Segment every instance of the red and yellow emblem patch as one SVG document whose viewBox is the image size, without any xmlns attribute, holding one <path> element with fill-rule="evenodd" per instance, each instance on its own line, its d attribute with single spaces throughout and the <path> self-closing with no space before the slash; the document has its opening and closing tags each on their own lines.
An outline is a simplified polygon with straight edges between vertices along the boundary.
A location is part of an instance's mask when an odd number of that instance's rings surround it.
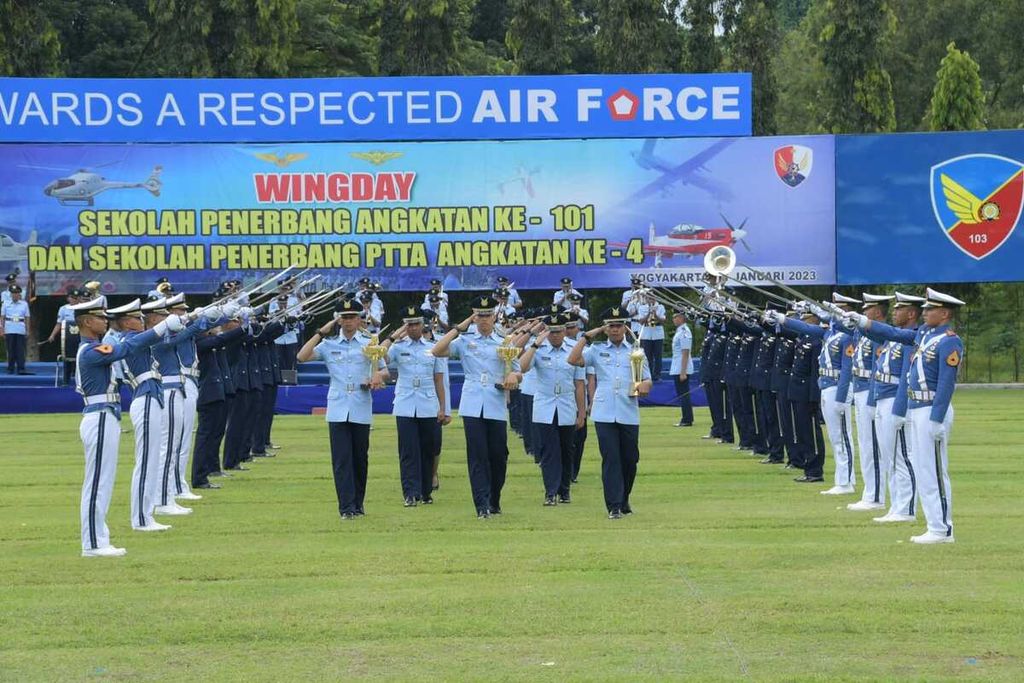
<svg viewBox="0 0 1024 683">
<path fill-rule="evenodd" d="M 960 356 L 957 350 L 954 350 L 947 356 L 946 361 L 947 365 L 954 367 L 958 366 L 960 363 Z"/>
<path fill-rule="evenodd" d="M 846 346 L 845 355 L 849 357 L 853 357 L 855 354 L 855 349 L 854 345 L 851 344 Z"/>
<path fill-rule="evenodd" d="M 113 352 L 113 347 L 108 344 L 102 344 L 94 347 L 96 351 L 100 353 L 105 355 L 109 354 Z"/>
</svg>

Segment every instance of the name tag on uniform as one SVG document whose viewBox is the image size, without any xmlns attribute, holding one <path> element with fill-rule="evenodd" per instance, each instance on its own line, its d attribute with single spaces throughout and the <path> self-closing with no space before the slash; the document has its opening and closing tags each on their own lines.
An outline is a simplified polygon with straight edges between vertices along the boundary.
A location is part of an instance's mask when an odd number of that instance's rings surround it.
<svg viewBox="0 0 1024 683">
<path fill-rule="evenodd" d="M 412 355 L 411 353 L 407 352 L 400 352 L 399 356 L 400 355 L 402 357 L 408 357 Z"/>
<path fill-rule="evenodd" d="M 603 358 L 610 358 L 612 355 L 608 352 L 599 352 L 599 356 Z"/>
</svg>

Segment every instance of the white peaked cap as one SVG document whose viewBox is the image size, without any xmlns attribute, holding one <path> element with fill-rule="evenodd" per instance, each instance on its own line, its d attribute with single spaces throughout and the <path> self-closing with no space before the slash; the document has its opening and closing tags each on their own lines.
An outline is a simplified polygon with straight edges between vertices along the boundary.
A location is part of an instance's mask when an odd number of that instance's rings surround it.
<svg viewBox="0 0 1024 683">
<path fill-rule="evenodd" d="M 927 308 L 943 307 L 954 308 L 966 305 L 964 301 L 958 299 L 950 295 L 939 292 L 929 287 L 926 290 L 926 300 L 923 306 Z"/>
</svg>

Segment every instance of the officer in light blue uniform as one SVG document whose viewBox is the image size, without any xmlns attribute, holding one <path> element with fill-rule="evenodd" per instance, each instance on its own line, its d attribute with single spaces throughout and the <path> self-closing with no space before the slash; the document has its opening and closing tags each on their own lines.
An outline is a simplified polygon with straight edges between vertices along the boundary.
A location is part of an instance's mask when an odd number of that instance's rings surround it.
<svg viewBox="0 0 1024 683">
<path fill-rule="evenodd" d="M 22 289 L 19 285 L 15 284 L 10 286 L 8 290 L 12 301 L 0 304 L 0 336 L 5 337 L 8 360 L 8 374 L 15 374 L 24 375 L 33 374 L 26 370 L 26 345 L 27 333 L 30 317 L 30 311 L 28 303 L 21 298 Z"/>
<path fill-rule="evenodd" d="M 402 309 L 403 326 L 383 342 L 388 348 L 388 364 L 397 371 L 398 376 L 395 388 L 393 410 L 397 422 L 400 475 L 405 507 L 414 507 L 419 503 L 432 504 L 432 484 L 437 426 L 445 421 L 444 407 L 445 393 L 443 367 L 447 362 L 431 353 L 433 343 L 424 338 L 424 318 L 420 309 L 414 305 Z"/>
<path fill-rule="evenodd" d="M 575 343 L 565 338 L 566 313 L 545 317 L 545 329 L 540 330 L 532 343 L 528 344 L 520 360 L 523 371 L 533 370 L 535 385 L 531 419 L 534 426 L 545 493 L 544 506 L 571 503 L 570 489 L 574 464 L 574 435 L 586 422 L 585 382 L 586 375 L 583 367 L 568 364 L 568 357 Z"/>
<path fill-rule="evenodd" d="M 464 381 L 459 408 L 464 425 L 467 448 L 467 461 L 474 505 L 479 519 L 485 519 L 502 512 L 500 505 L 501 494 L 505 479 L 508 459 L 506 390 L 514 388 L 521 379 L 518 357 L 507 366 L 497 350 L 504 342 L 494 329 L 496 300 L 486 295 L 472 302 L 473 315 L 454 327 L 434 345 L 433 354 L 444 359 L 452 353 L 461 359 L 464 373 Z M 468 333 L 471 324 L 476 324 L 476 333 Z"/>
<path fill-rule="evenodd" d="M 964 351 L 963 343 L 952 327 L 957 309 L 966 304 L 954 297 L 928 287 L 924 306 L 925 328 L 919 332 L 907 375 L 908 415 L 913 440 L 912 454 L 922 508 L 927 524 L 925 533 L 910 537 L 912 542 L 921 544 L 954 543 L 951 487 L 948 471 L 948 442 L 954 416 L 951 401 Z M 864 316 L 855 317 L 858 327 L 870 329 L 874 325 Z"/>
<path fill-rule="evenodd" d="M 907 522 L 916 520 L 917 489 L 911 453 L 910 426 L 906 424 L 907 398 L 907 378 L 920 325 L 922 297 L 896 292 L 893 308 L 893 327 L 874 319 L 862 333 L 878 343 L 881 350 L 876 360 L 871 392 L 876 405 L 875 422 L 883 465 L 890 473 L 889 478 L 890 503 L 888 513 L 873 520 L 880 523 Z M 857 330 L 855 320 L 846 319 L 853 324 L 847 326 Z"/>
<path fill-rule="evenodd" d="M 76 389 L 82 396 L 85 404 L 80 430 L 85 456 L 85 476 L 80 500 L 82 557 L 112 557 L 126 555 L 125 550 L 111 545 L 106 519 L 115 479 L 120 433 L 121 399 L 112 376 L 111 367 L 141 349 L 153 346 L 167 334 L 184 328 L 184 322 L 176 316 L 169 316 L 147 332 L 139 333 L 115 345 L 102 344 L 100 340 L 107 330 L 107 314 L 102 300 L 98 298 L 74 306 L 76 321 L 81 331 L 82 342 L 77 350 Z"/>
<path fill-rule="evenodd" d="M 46 342 L 50 343 L 59 340 L 58 360 L 62 362 L 63 368 L 63 384 L 68 385 L 73 381 L 74 373 L 74 360 L 79 342 L 78 328 L 75 324 L 73 306 L 81 301 L 78 288 L 68 290 L 66 297 L 66 303 L 59 308 L 55 324 Z"/>
<path fill-rule="evenodd" d="M 329 426 L 332 466 L 339 511 L 342 520 L 350 520 L 366 514 L 364 505 L 368 468 L 369 433 L 372 422 L 372 402 L 371 391 L 383 388 L 388 375 L 383 359 L 374 367 L 364 351 L 372 340 L 359 332 L 362 305 L 347 297 L 335 306 L 335 317 L 315 333 L 300 350 L 297 356 L 299 362 L 318 360 L 324 362 L 330 375 L 326 420 Z"/>
<path fill-rule="evenodd" d="M 299 347 L 300 337 L 305 325 L 298 318 L 300 311 L 294 307 L 300 302 L 296 296 L 283 293 L 278 295 L 268 308 L 268 312 L 271 316 L 279 310 L 290 311 L 289 316 L 283 320 L 284 332 L 274 340 L 274 350 L 277 356 L 279 366 L 281 371 L 294 371 L 296 366 L 295 356 Z"/>
<path fill-rule="evenodd" d="M 513 284 L 508 277 L 502 276 L 497 276 L 497 286 L 508 291 L 508 303 L 518 310 L 523 307 L 523 302 L 517 290 L 512 286 Z"/>
<path fill-rule="evenodd" d="M 148 292 L 147 299 L 166 298 L 173 295 L 173 288 L 168 278 L 166 277 L 160 277 L 155 281 L 154 288 Z"/>
<path fill-rule="evenodd" d="M 676 310 L 673 315 L 673 323 L 676 327 L 672 341 L 672 359 L 669 373 L 675 382 L 676 394 L 680 402 L 681 414 L 677 427 L 688 427 L 693 425 L 693 413 L 690 389 L 690 379 L 694 370 L 692 355 L 693 338 L 689 325 L 687 324 L 685 312 L 681 310 Z"/>
<path fill-rule="evenodd" d="M 583 340 L 574 346 L 569 357 L 569 364 L 594 369 L 597 383 L 591 414 L 597 434 L 602 460 L 602 478 L 605 501 L 609 519 L 618 519 L 631 513 L 630 496 L 636 475 L 639 458 L 639 398 L 647 395 L 652 385 L 650 370 L 642 350 L 625 342 L 626 326 L 630 317 L 625 309 L 616 306 L 606 310 L 602 316 L 604 326 L 584 333 Z M 607 336 L 607 341 L 589 346 L 584 344 L 603 331 Z M 633 362 L 640 363 L 640 373 L 636 379 L 633 375 Z"/>
</svg>

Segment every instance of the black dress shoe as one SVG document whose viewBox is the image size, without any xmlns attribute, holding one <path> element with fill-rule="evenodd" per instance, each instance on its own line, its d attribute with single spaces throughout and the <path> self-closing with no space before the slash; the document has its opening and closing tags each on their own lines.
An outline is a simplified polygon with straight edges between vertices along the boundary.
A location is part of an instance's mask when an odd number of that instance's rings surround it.
<svg viewBox="0 0 1024 683">
<path fill-rule="evenodd" d="M 561 494 L 558 498 L 559 504 L 571 504 L 571 499 L 569 494 Z"/>
<path fill-rule="evenodd" d="M 268 448 L 274 450 L 279 450 L 280 446 L 273 443 L 270 443 L 266 444 L 266 448 Z"/>
<path fill-rule="evenodd" d="M 680 422 L 675 425 L 677 427 L 692 427 L 692 423 Z"/>
<path fill-rule="evenodd" d="M 416 499 L 412 497 L 406 497 L 404 500 L 404 507 L 416 507 L 417 503 Z"/>
<path fill-rule="evenodd" d="M 794 481 L 800 483 L 811 483 L 822 482 L 824 481 L 823 477 L 815 477 L 804 475 L 805 476 L 795 478 Z"/>
<path fill-rule="evenodd" d="M 770 457 L 760 460 L 760 464 L 783 464 L 784 461 L 780 459 L 776 459 Z"/>
<path fill-rule="evenodd" d="M 628 516 L 633 514 L 633 511 L 630 505 L 627 502 L 621 509 L 621 514 L 624 516 Z"/>
<path fill-rule="evenodd" d="M 608 519 L 612 520 L 616 520 L 621 519 L 623 515 L 620 511 L 616 509 L 612 509 L 608 515 Z"/>
<path fill-rule="evenodd" d="M 492 515 L 501 515 L 502 511 L 500 507 L 497 506 L 493 506 L 489 508 L 489 514 Z"/>
<path fill-rule="evenodd" d="M 208 477 L 231 477 L 232 475 L 226 472 L 218 470 L 208 474 Z"/>
<path fill-rule="evenodd" d="M 420 501 L 421 503 L 427 505 L 433 504 L 434 502 L 432 498 L 432 497 L 427 496 L 429 497 L 423 498 Z"/>
<path fill-rule="evenodd" d="M 791 463 L 786 463 L 784 468 L 787 469 L 803 469 L 798 467 Z"/>
<path fill-rule="evenodd" d="M 478 509 L 478 519 L 487 519 L 490 517 L 490 513 L 488 510 L 484 509 L 480 509 L 479 511 Z"/>
<path fill-rule="evenodd" d="M 557 501 L 556 497 L 552 495 L 545 496 L 545 499 L 543 505 L 546 506 L 557 506 Z"/>
<path fill-rule="evenodd" d="M 212 483 L 207 481 L 202 483 L 198 485 L 193 486 L 193 488 L 206 489 L 218 489 L 222 488 L 221 485 Z"/>
<path fill-rule="evenodd" d="M 341 513 L 340 518 L 345 521 L 352 520 L 357 519 L 357 515 L 355 513 L 351 513 L 345 512 L 347 513 Z"/>
<path fill-rule="evenodd" d="M 265 453 L 250 453 L 251 457 L 256 458 L 272 458 L 277 456 L 273 453 L 268 453 L 264 452 Z"/>
<path fill-rule="evenodd" d="M 244 467 L 244 466 L 240 464 L 233 467 L 227 467 L 223 468 L 226 470 L 233 471 L 249 471 L 250 468 Z"/>
<path fill-rule="evenodd" d="M 713 439 L 717 439 L 719 438 L 711 434 L 707 434 L 709 435 L 704 435 L 700 438 L 703 439 L 708 440 Z"/>
</svg>

